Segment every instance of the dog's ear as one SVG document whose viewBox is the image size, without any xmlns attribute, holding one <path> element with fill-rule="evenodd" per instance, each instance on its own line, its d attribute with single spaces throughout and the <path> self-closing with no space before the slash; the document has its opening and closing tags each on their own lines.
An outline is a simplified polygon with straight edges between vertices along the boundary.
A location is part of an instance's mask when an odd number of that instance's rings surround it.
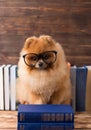
<svg viewBox="0 0 91 130">
<path fill-rule="evenodd" d="M 24 46 L 25 49 L 28 49 L 30 47 L 31 43 L 34 43 L 32 42 L 36 41 L 37 37 L 33 36 L 34 37 L 30 37 L 26 39 Z"/>
<path fill-rule="evenodd" d="M 53 42 L 53 40 L 51 36 L 46 36 L 46 39 L 49 44 Z"/>
<path fill-rule="evenodd" d="M 46 40 L 48 44 L 50 44 L 54 42 L 54 40 L 51 36 L 47 35 L 41 35 L 40 38 Z"/>
</svg>

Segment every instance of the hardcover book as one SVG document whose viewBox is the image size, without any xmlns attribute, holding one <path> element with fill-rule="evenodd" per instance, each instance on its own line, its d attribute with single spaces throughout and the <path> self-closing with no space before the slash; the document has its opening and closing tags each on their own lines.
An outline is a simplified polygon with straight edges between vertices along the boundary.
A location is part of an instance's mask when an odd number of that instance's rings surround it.
<svg viewBox="0 0 91 130">
<path fill-rule="evenodd" d="M 10 110 L 10 91 L 9 93 L 10 89 L 10 69 L 11 65 L 6 65 L 4 68 L 4 88 L 5 102 L 5 110 Z"/>
<path fill-rule="evenodd" d="M 46 105 L 19 105 L 18 108 L 18 122 L 23 123 L 54 123 L 52 122 L 61 123 L 65 123 L 63 122 L 69 123 L 73 123 L 74 121 L 74 112 L 71 106 L 69 105 L 48 105 L 44 104 Z"/>
<path fill-rule="evenodd" d="M 72 106 L 75 112 L 76 108 L 76 71 L 77 67 L 76 66 L 72 66 L 70 71 L 70 75 L 72 87 L 71 93 L 72 91 Z"/>
<path fill-rule="evenodd" d="M 18 123 L 18 130 L 74 130 L 74 124 L 72 123 Z"/>
<path fill-rule="evenodd" d="M 87 68 L 85 67 L 77 67 L 76 76 L 76 111 L 85 111 L 85 106 L 86 92 L 86 87 L 87 73 Z"/>
<path fill-rule="evenodd" d="M 4 110 L 5 106 L 4 108 L 4 74 L 3 76 L 4 72 L 4 69 L 5 65 L 1 65 L 3 66 L 0 66 L 0 110 Z"/>
<path fill-rule="evenodd" d="M 18 66 L 14 65 L 10 67 L 10 100 L 11 108 L 10 106 L 11 110 L 16 110 L 16 71 L 17 67 Z"/>
<path fill-rule="evenodd" d="M 86 66 L 88 70 L 87 77 L 86 90 L 86 111 L 91 111 L 91 66 Z"/>
</svg>

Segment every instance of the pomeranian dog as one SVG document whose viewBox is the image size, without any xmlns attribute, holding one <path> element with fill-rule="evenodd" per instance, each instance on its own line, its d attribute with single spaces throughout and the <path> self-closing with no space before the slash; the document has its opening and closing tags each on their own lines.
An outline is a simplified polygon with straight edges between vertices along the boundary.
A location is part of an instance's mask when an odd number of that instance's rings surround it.
<svg viewBox="0 0 91 130">
<path fill-rule="evenodd" d="M 17 90 L 16 88 L 17 96 L 17 100 L 22 104 L 70 104 L 71 96 L 71 91 L 70 72 L 70 68 L 69 64 L 67 64 L 64 52 L 62 46 L 58 43 L 50 36 L 46 35 L 41 35 L 43 36 L 37 37 L 34 36 L 27 39 L 26 40 L 24 45 L 20 53 L 20 57 L 18 65 L 18 74 L 19 78 L 17 80 Z"/>
</svg>

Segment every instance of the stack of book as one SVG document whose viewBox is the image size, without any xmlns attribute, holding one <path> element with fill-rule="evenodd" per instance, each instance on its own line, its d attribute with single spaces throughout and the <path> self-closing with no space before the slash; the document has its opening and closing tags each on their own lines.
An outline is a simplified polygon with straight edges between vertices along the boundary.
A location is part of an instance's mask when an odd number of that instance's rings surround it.
<svg viewBox="0 0 91 130">
<path fill-rule="evenodd" d="M 17 65 L 13 65 L 9 64 L 7 65 L 1 65 L 0 68 L 0 110 L 16 110 L 16 84 L 17 70 Z"/>
<path fill-rule="evenodd" d="M 91 103 L 90 98 L 91 100 L 91 66 L 81 66 L 83 67 L 72 66 L 71 69 L 71 75 L 72 91 L 72 106 L 75 111 L 91 111 Z"/>
<path fill-rule="evenodd" d="M 20 130 L 73 130 L 74 128 L 74 112 L 71 106 L 69 105 L 48 105 L 44 104 L 46 105 L 19 105 L 18 108 L 18 122 L 17 129 Z"/>
<path fill-rule="evenodd" d="M 87 66 L 85 66 L 79 67 L 75 66 L 71 66 L 71 72 L 70 70 L 71 75 L 70 75 L 72 86 L 72 106 L 75 112 L 76 111 L 91 111 L 91 65 Z M 17 69 L 18 69 L 17 65 L 13 65 L 10 64 L 6 65 L 0 65 L 0 110 L 17 110 L 17 104 L 19 103 L 16 103 L 16 79 L 18 75 L 17 74 Z"/>
</svg>

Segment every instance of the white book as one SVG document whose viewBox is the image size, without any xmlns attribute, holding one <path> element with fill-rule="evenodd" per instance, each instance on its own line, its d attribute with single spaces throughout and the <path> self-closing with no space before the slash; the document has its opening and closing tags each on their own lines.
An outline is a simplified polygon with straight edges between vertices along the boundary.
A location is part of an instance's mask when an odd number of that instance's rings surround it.
<svg viewBox="0 0 91 130">
<path fill-rule="evenodd" d="M 15 65 L 14 65 L 10 67 L 10 100 L 11 110 L 16 110 L 16 87 L 15 89 L 16 85 L 16 70 L 17 66 Z"/>
<path fill-rule="evenodd" d="M 10 94 L 9 96 L 10 88 L 10 66 L 12 65 L 6 65 L 4 68 L 4 85 L 5 99 L 5 110 L 10 110 Z"/>
<path fill-rule="evenodd" d="M 0 65 L 0 110 L 4 110 L 4 76 L 3 78 L 4 74 L 3 70 L 5 66 L 6 65 L 2 65 L 1 67 Z"/>
</svg>

